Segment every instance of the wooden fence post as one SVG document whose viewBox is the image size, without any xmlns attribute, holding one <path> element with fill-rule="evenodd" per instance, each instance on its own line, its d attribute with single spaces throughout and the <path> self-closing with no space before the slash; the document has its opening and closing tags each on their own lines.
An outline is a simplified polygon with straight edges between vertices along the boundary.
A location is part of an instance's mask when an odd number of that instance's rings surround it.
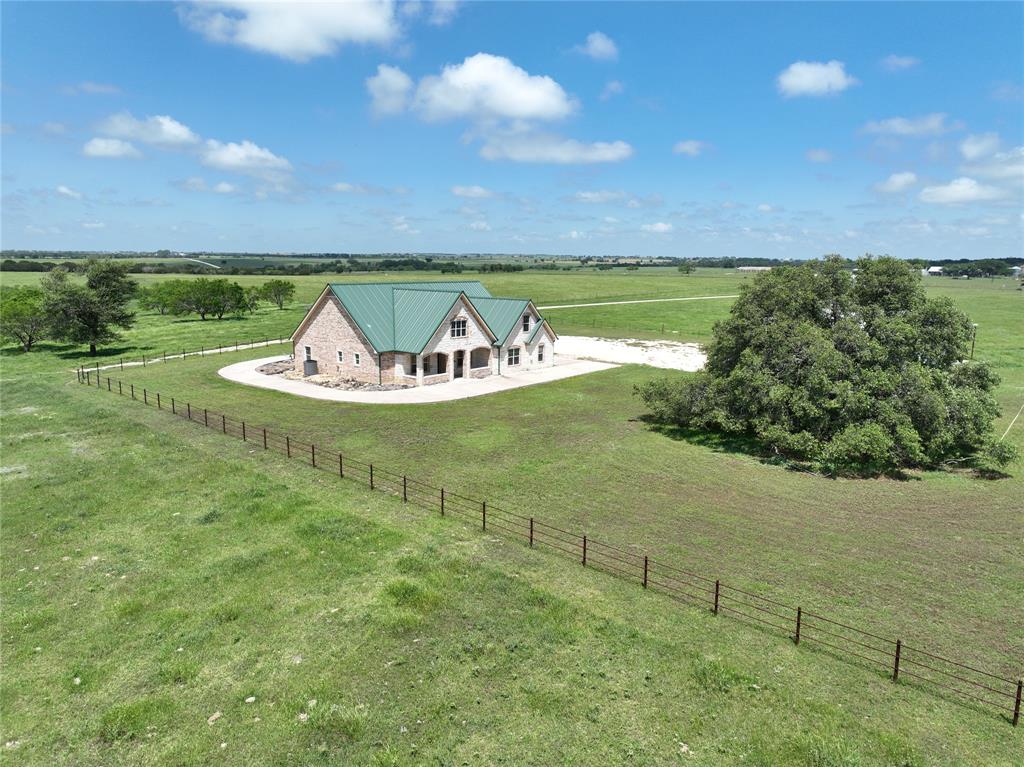
<svg viewBox="0 0 1024 767">
<path fill-rule="evenodd" d="M 263 428 L 262 432 L 263 440 L 263 447 L 266 451 L 267 447 L 267 432 L 266 428 Z"/>
<path fill-rule="evenodd" d="M 584 535 L 582 541 L 582 565 L 586 568 L 587 556 L 587 537 L 588 536 Z"/>
<path fill-rule="evenodd" d="M 135 399 L 134 384 L 131 384 L 131 397 L 133 400 Z"/>
<path fill-rule="evenodd" d="M 486 501 L 482 501 L 482 529 L 486 532 Z"/>
<path fill-rule="evenodd" d="M 289 459 L 291 457 L 290 440 L 290 436 L 286 436 L 286 454 Z"/>
<path fill-rule="evenodd" d="M 407 493 L 407 477 L 403 474 L 403 502 L 408 502 Z"/>
<path fill-rule="evenodd" d="M 373 467 L 372 462 L 369 466 L 369 479 L 370 489 L 373 490 L 374 488 L 374 478 Z"/>
<path fill-rule="evenodd" d="M 204 357 L 205 355 L 205 347 L 203 346 L 201 346 L 201 357 Z"/>
<path fill-rule="evenodd" d="M 445 513 L 445 492 L 443 486 L 440 490 L 441 494 L 440 499 L 440 511 L 442 517 Z"/>
<path fill-rule="evenodd" d="M 175 400 L 172 396 L 171 404 L 172 414 L 176 414 L 176 409 Z"/>
<path fill-rule="evenodd" d="M 143 353 L 142 358 L 143 365 L 145 368 L 146 364 L 146 357 Z"/>
<path fill-rule="evenodd" d="M 163 361 L 166 362 L 167 360 L 167 354 L 165 350 L 162 354 L 163 354 Z"/>
<path fill-rule="evenodd" d="M 529 523 L 529 544 L 531 548 L 534 546 L 534 518 L 530 516 Z"/>
<path fill-rule="evenodd" d="M 188 420 L 192 420 L 191 406 L 190 403 L 187 403 L 187 410 Z"/>
<path fill-rule="evenodd" d="M 1012 725 L 1015 727 L 1019 724 L 1022 698 L 1022 690 L 1024 690 L 1024 680 L 1019 679 L 1017 684 L 1014 709 L 1012 721 Z"/>
<path fill-rule="evenodd" d="M 108 392 L 112 391 L 112 385 L 111 380 L 108 376 L 107 379 Z"/>
<path fill-rule="evenodd" d="M 243 442 L 247 441 L 246 432 L 246 426 L 244 420 L 241 422 L 242 436 Z"/>
<path fill-rule="evenodd" d="M 222 414 L 222 433 L 226 434 L 226 415 Z"/>
<path fill-rule="evenodd" d="M 648 556 L 646 555 L 644 556 L 643 577 L 643 588 L 648 588 L 648 583 L 649 563 Z"/>
<path fill-rule="evenodd" d="M 208 411 L 205 407 L 203 411 L 204 415 L 204 426 L 208 427 L 209 426 L 208 421 Z"/>
<path fill-rule="evenodd" d="M 339 474 L 339 478 L 344 478 L 344 474 L 343 459 L 342 453 L 339 452 L 338 456 Z"/>
<path fill-rule="evenodd" d="M 795 644 L 799 646 L 801 635 L 802 609 L 799 605 L 797 609 L 796 623 L 796 627 L 795 634 L 793 638 Z"/>
<path fill-rule="evenodd" d="M 157 403 L 158 409 L 162 409 L 161 400 L 161 396 L 159 392 L 157 394 Z"/>
<path fill-rule="evenodd" d="M 720 590 L 720 580 L 715 580 L 714 603 L 713 612 L 716 616 L 719 612 Z"/>
<path fill-rule="evenodd" d="M 897 639 L 892 679 L 894 683 L 898 681 L 902 646 L 901 640 Z"/>
<path fill-rule="evenodd" d="M 312 467 L 314 468 L 316 467 L 316 463 L 315 444 L 311 444 L 311 459 Z"/>
</svg>

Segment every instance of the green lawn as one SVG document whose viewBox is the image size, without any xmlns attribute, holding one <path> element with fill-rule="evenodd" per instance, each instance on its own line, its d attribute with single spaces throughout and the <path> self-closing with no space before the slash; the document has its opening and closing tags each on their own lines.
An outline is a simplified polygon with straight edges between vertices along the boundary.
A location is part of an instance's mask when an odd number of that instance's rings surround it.
<svg viewBox="0 0 1024 767">
<path fill-rule="evenodd" d="M 438 518 L 112 395 L 76 385 L 67 371 L 84 359 L 79 350 L 46 347 L 29 355 L 6 352 L 2 359 L 3 622 L 2 737 L 25 763 L 422 764 L 1004 764 L 1019 763 L 1020 735 L 996 715 L 961 706 L 773 636 L 678 605 L 630 584 Z M 787 471 L 725 444 L 650 431 L 630 387 L 661 372 L 632 367 L 445 405 L 378 407 L 316 402 L 229 384 L 215 370 L 258 350 L 125 371 L 124 380 L 232 414 L 445 486 L 758 589 L 1016 677 L 1024 654 L 1021 494 L 1024 465 L 1013 466 L 1010 479 L 984 482 L 960 473 L 926 473 L 905 482 L 833 480 Z M 979 324 L 977 356 L 995 362 L 1002 373 L 1000 434 L 1024 401 L 1024 355 L 1015 326 L 1023 295 L 998 282 L 936 280 L 928 289 L 953 295 Z M 739 275 L 647 275 L 576 274 L 484 276 L 495 294 L 543 295 L 537 303 L 618 300 L 650 292 L 703 296 L 735 288 Z M 303 313 L 300 305 L 234 321 L 200 323 L 143 315 L 117 355 L 288 333 Z M 695 328 L 707 322 L 685 315 L 713 302 L 614 306 L 621 325 L 634 307 L 666 307 Z M 311 300 L 325 279 L 302 283 L 302 301 Z M 1024 446 L 1024 417 L 1006 438 Z"/>
</svg>

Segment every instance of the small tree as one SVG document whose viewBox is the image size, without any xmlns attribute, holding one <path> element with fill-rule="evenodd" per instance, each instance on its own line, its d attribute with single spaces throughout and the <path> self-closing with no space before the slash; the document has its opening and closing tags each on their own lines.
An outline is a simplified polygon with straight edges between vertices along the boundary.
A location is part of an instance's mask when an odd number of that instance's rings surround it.
<svg viewBox="0 0 1024 767">
<path fill-rule="evenodd" d="M 284 304 L 293 300 L 295 292 L 295 287 L 294 283 L 284 280 L 273 279 L 263 284 L 261 290 L 263 297 L 275 304 L 279 309 L 283 309 Z"/>
<path fill-rule="evenodd" d="M 218 279 L 199 278 L 191 281 L 182 281 L 184 286 L 174 306 L 174 312 L 178 314 L 197 313 L 204 322 L 210 314 L 219 320 L 229 313 L 240 313 L 245 310 L 245 294 L 241 286 L 222 278 Z"/>
<path fill-rule="evenodd" d="M 49 324 L 44 305 L 44 295 L 42 289 L 26 286 L 0 287 L 0 335 L 6 340 L 17 341 L 25 352 L 29 352 L 34 344 L 46 336 Z"/>
<path fill-rule="evenodd" d="M 263 299 L 262 291 L 259 287 L 253 286 L 249 286 L 244 289 L 244 306 L 250 313 L 254 313 L 259 307 L 260 303 Z"/>
<path fill-rule="evenodd" d="M 679 272 L 682 274 L 689 274 L 695 271 L 694 265 L 691 262 L 687 261 L 681 264 L 677 267 Z"/>
<path fill-rule="evenodd" d="M 177 280 L 163 280 L 152 285 L 140 288 L 137 295 L 140 306 L 145 309 L 156 310 L 162 316 L 173 312 L 175 305 L 179 302 L 187 284 L 185 280 L 175 279 Z"/>
<path fill-rule="evenodd" d="M 49 318 L 51 334 L 56 339 L 78 344 L 89 344 L 90 355 L 95 355 L 99 346 L 122 338 L 115 328 L 128 329 L 133 325 L 135 315 L 126 309 L 138 286 L 128 276 L 128 265 L 108 260 L 89 260 L 85 268 L 86 285 L 72 283 L 64 269 L 56 269 L 43 278 L 44 309 Z"/>
</svg>

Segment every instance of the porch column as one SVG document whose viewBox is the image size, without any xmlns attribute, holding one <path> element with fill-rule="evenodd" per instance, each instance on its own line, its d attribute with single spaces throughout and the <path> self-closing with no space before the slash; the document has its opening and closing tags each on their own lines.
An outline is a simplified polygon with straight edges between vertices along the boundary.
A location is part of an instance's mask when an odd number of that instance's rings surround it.
<svg viewBox="0 0 1024 767">
<path fill-rule="evenodd" d="M 423 371 L 424 359 L 422 355 L 416 355 L 416 382 L 417 386 L 423 386 Z"/>
</svg>

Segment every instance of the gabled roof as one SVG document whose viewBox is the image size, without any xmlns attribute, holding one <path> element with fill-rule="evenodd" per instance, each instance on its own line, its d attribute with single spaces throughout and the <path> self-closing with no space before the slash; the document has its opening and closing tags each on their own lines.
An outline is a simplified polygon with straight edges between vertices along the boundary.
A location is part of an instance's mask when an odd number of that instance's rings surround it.
<svg viewBox="0 0 1024 767">
<path fill-rule="evenodd" d="M 459 300 L 463 298 L 482 323 L 485 330 L 499 346 L 504 344 L 518 326 L 522 316 L 532 304 L 528 299 L 494 298 L 479 281 L 438 281 L 434 282 L 397 282 L 331 283 L 326 290 L 340 301 L 363 334 L 377 352 L 395 351 L 420 354 Z M 545 322 L 541 317 L 538 326 Z"/>
</svg>

